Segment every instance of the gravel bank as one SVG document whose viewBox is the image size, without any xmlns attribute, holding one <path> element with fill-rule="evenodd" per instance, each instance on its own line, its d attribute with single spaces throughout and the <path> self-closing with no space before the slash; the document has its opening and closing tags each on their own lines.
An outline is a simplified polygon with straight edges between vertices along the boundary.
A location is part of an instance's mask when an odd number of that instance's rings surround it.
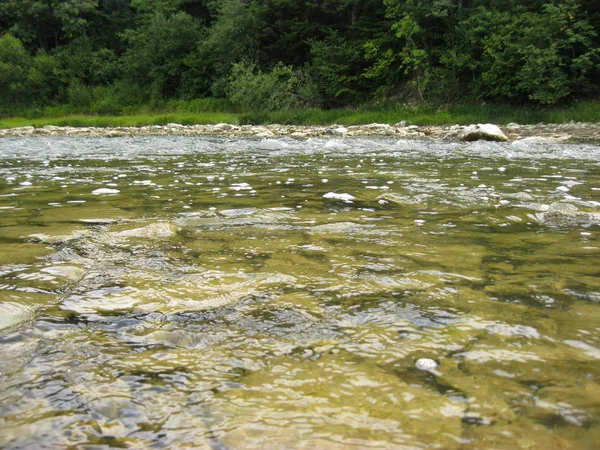
<svg viewBox="0 0 600 450">
<path fill-rule="evenodd" d="M 31 136 L 100 136 L 109 137 L 155 135 L 211 135 L 265 138 L 286 136 L 297 139 L 316 137 L 387 136 L 401 138 L 425 138 L 455 140 L 460 132 L 465 126 L 458 125 L 444 126 L 419 126 L 400 123 L 395 125 L 377 124 L 350 126 L 335 125 L 329 126 L 268 125 L 260 126 L 245 125 L 241 126 L 223 123 L 214 125 L 184 125 L 172 123 L 164 126 L 159 125 L 136 127 L 69 127 L 47 126 L 41 128 L 23 127 L 0 130 L 0 137 Z M 560 143 L 585 142 L 600 144 L 600 123 L 569 123 L 567 124 L 544 124 L 528 125 L 510 124 L 500 127 L 510 141 L 522 140 L 539 143 L 550 142 Z"/>
</svg>

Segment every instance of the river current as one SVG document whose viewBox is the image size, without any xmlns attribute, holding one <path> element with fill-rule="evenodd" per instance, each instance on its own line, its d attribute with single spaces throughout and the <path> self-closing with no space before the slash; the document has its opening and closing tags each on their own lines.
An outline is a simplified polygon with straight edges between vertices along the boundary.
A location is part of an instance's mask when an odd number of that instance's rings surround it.
<svg viewBox="0 0 600 450">
<path fill-rule="evenodd" d="M 0 448 L 33 448 L 382 449 L 550 449 L 599 448 L 600 436 L 600 147 L 574 145 L 470 143 L 373 138 L 288 140 L 175 137 L 124 138 L 37 137 L 0 139 Z M 423 357 L 435 361 L 436 367 L 420 371 L 416 362 Z"/>
</svg>

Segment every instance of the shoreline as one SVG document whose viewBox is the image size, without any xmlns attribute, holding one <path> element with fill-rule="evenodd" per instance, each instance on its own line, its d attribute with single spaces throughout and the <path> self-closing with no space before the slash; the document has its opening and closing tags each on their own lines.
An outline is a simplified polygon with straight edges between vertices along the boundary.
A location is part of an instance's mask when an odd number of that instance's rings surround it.
<svg viewBox="0 0 600 450">
<path fill-rule="evenodd" d="M 272 138 L 290 137 L 296 139 L 305 139 L 317 137 L 332 138 L 371 136 L 375 137 L 420 138 L 442 140 L 458 140 L 458 134 L 467 126 L 461 125 L 446 125 L 428 126 L 408 125 L 401 123 L 395 125 L 377 124 L 346 126 L 341 125 L 321 126 L 287 125 L 238 125 L 223 123 L 212 125 L 185 125 L 170 123 L 166 125 L 155 125 L 135 127 L 64 127 L 48 125 L 40 128 L 31 126 L 14 128 L 0 129 L 0 137 L 53 136 L 125 137 L 146 136 L 208 136 Z M 510 142 L 519 141 L 538 143 L 591 143 L 600 146 L 600 123 L 578 123 L 522 125 L 512 123 L 499 126 Z"/>
</svg>

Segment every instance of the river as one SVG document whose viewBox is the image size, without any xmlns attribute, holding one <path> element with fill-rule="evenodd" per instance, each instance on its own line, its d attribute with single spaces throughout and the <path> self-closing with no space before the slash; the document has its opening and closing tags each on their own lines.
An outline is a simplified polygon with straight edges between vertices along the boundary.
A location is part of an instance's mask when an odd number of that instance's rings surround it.
<svg viewBox="0 0 600 450">
<path fill-rule="evenodd" d="M 29 448 L 386 449 L 441 448 L 446 449 L 597 448 L 600 437 L 600 147 L 575 145 L 471 143 L 373 138 L 291 140 L 163 136 L 130 138 L 54 137 L 4 138 L 0 143 L 0 448 Z M 426 371 L 416 366 L 421 357 L 436 362 Z"/>
</svg>

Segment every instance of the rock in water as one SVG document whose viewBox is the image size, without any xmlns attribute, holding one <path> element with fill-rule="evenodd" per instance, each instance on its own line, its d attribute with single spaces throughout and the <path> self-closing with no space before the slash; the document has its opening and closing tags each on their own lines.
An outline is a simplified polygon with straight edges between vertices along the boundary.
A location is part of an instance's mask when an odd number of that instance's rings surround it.
<svg viewBox="0 0 600 450">
<path fill-rule="evenodd" d="M 427 358 L 421 358 L 416 361 L 416 368 L 420 370 L 427 371 L 431 371 L 436 369 L 438 365 L 434 360 Z"/>
<path fill-rule="evenodd" d="M 459 140 L 470 141 L 483 140 L 501 142 L 507 141 L 508 139 L 497 125 L 490 124 L 479 124 L 475 125 L 471 125 L 463 129 L 458 135 Z"/>
<path fill-rule="evenodd" d="M 120 191 L 116 189 L 102 188 L 92 191 L 93 196 L 94 195 L 115 195 L 120 193 Z"/>
<path fill-rule="evenodd" d="M 355 197 L 347 193 L 337 194 L 339 193 L 330 192 L 323 195 L 323 198 L 328 199 L 340 200 L 346 203 L 352 203 L 352 202 L 355 198 Z"/>
<path fill-rule="evenodd" d="M 173 224 L 165 222 L 156 222 L 148 225 L 144 227 L 122 231 L 114 234 L 114 236 L 119 237 L 147 238 L 152 239 L 165 238 L 169 238 L 175 234 L 178 230 L 177 226 Z"/>
</svg>

